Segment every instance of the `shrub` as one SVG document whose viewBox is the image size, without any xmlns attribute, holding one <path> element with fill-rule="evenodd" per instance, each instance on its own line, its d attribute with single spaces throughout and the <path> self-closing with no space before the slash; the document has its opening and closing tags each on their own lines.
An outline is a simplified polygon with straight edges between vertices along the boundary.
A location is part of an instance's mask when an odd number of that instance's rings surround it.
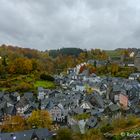
<svg viewBox="0 0 140 140">
<path fill-rule="evenodd" d="M 72 131 L 71 133 L 70 129 L 64 128 L 60 128 L 62 129 L 58 130 L 56 140 L 72 140 Z"/>
<path fill-rule="evenodd" d="M 100 130 L 101 130 L 102 133 L 111 132 L 109 131 L 113 130 L 113 127 L 109 124 L 102 126 Z"/>
<path fill-rule="evenodd" d="M 33 85 L 25 82 L 21 82 L 16 88 L 16 90 L 18 90 L 24 92 L 31 90 L 33 87 Z"/>
<path fill-rule="evenodd" d="M 54 78 L 51 76 L 44 73 L 40 75 L 40 78 L 41 80 L 54 81 Z"/>
</svg>

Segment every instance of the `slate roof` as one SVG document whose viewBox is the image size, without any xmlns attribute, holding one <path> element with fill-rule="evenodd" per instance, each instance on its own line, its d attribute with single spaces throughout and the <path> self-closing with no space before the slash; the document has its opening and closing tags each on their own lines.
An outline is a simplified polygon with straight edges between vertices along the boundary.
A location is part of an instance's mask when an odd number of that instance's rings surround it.
<svg viewBox="0 0 140 140">
<path fill-rule="evenodd" d="M 140 114 L 140 106 L 137 106 L 133 109 L 135 114 Z"/>
<path fill-rule="evenodd" d="M 96 117 L 92 117 L 90 118 L 89 118 L 86 124 L 88 126 L 92 128 L 94 128 L 97 124 L 97 118 Z"/>
<path fill-rule="evenodd" d="M 15 101 L 11 99 L 9 94 L 4 94 L 3 99 L 4 100 L 13 105 L 16 103 Z"/>
<path fill-rule="evenodd" d="M 39 92 L 44 91 L 44 88 L 42 87 L 38 87 L 38 91 L 41 91 Z"/>
<path fill-rule="evenodd" d="M 103 113 L 97 109 L 92 109 L 91 111 L 91 115 L 95 116 L 93 115 L 100 115 L 98 114 Z"/>
<path fill-rule="evenodd" d="M 83 108 L 77 107 L 75 108 L 73 108 L 72 111 L 77 114 L 82 114 L 84 112 Z"/>
<path fill-rule="evenodd" d="M 29 101 L 24 97 L 23 96 L 17 104 L 16 103 L 16 108 L 20 107 L 21 108 L 22 108 L 29 104 Z"/>
<path fill-rule="evenodd" d="M 37 136 L 40 140 L 51 137 L 52 135 L 52 133 L 47 130 L 49 129 L 43 128 L 39 128 L 41 129 L 36 129 L 21 131 L 22 132 L 8 133 L 1 133 L 0 136 L 0 140 L 31 140 L 31 139 L 33 135 L 34 134 L 38 135 Z"/>
<path fill-rule="evenodd" d="M 16 113 L 16 110 L 14 106 L 9 106 L 11 107 L 6 107 L 5 110 L 6 114 L 13 115 L 17 114 Z"/>
<path fill-rule="evenodd" d="M 0 104 L 0 110 L 5 108 L 6 106 L 6 101 L 1 101 Z"/>
<path fill-rule="evenodd" d="M 33 93 L 31 92 L 25 92 L 24 95 L 25 98 L 29 100 L 32 100 L 33 98 Z"/>
<path fill-rule="evenodd" d="M 109 109 L 113 112 L 119 110 L 119 106 L 116 104 L 111 104 L 109 107 Z"/>
<path fill-rule="evenodd" d="M 121 85 L 116 84 L 118 85 L 113 85 L 113 92 L 117 92 L 121 91 Z"/>
<path fill-rule="evenodd" d="M 140 51 L 139 51 L 136 56 L 136 58 L 140 58 Z"/>
<path fill-rule="evenodd" d="M 15 92 L 11 94 L 12 96 L 17 97 L 21 95 L 17 92 Z"/>
<path fill-rule="evenodd" d="M 4 92 L 0 92 L 0 98 L 2 98 L 4 94 Z"/>
<path fill-rule="evenodd" d="M 102 98 L 99 94 L 99 93 L 94 92 L 92 95 L 91 99 L 90 100 L 92 105 L 94 106 L 94 103 L 96 103 L 96 105 L 102 108 L 104 108 L 104 103 Z"/>
</svg>

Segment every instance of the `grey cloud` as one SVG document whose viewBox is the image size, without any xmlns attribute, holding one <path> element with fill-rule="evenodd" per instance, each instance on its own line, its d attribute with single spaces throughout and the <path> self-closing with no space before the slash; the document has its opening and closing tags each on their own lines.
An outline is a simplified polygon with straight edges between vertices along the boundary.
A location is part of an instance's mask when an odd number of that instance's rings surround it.
<svg viewBox="0 0 140 140">
<path fill-rule="evenodd" d="M 90 48 L 113 49 L 119 47 L 139 47 L 140 21 L 140 4 L 139 0 L 75 0 L 13 0 L 0 0 L 0 44 L 6 43 L 20 46 L 34 48 L 42 50 L 49 49 L 64 47 L 73 47 Z"/>
</svg>

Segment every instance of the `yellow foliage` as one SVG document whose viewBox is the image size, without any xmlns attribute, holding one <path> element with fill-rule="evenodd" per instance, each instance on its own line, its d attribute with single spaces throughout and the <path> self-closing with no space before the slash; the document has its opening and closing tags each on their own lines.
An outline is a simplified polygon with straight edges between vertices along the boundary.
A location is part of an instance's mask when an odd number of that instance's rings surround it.
<svg viewBox="0 0 140 140">
<path fill-rule="evenodd" d="M 21 131 L 25 129 L 25 122 L 24 118 L 23 118 L 20 116 L 16 116 L 18 115 L 14 116 L 5 116 L 4 120 L 1 126 L 1 130 L 4 132 L 10 132 Z"/>
<path fill-rule="evenodd" d="M 31 115 L 27 120 L 27 123 L 31 129 L 33 127 L 40 128 L 50 128 L 51 126 L 52 120 L 50 115 L 48 111 L 40 110 L 35 110 L 37 111 L 33 111 Z"/>
</svg>

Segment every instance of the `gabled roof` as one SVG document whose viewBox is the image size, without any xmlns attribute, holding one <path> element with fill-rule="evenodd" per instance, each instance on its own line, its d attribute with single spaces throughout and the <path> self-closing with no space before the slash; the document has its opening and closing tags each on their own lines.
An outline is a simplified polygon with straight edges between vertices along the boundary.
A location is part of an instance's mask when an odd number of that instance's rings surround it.
<svg viewBox="0 0 140 140">
<path fill-rule="evenodd" d="M 41 128 L 39 129 L 35 129 L 22 131 L 13 133 L 1 133 L 0 136 L 0 140 L 31 140 L 32 137 L 36 135 L 40 140 L 43 139 L 44 139 L 48 138 L 52 136 L 52 133 L 47 130 L 49 129 L 45 128 Z"/>
<path fill-rule="evenodd" d="M 97 124 L 97 118 L 96 117 L 92 117 L 90 118 L 89 118 L 86 124 L 88 126 L 92 128 L 94 128 Z"/>
<path fill-rule="evenodd" d="M 5 109 L 5 113 L 11 115 L 15 115 L 16 111 L 15 107 L 13 106 L 9 106 L 11 107 L 6 107 Z"/>
<path fill-rule="evenodd" d="M 113 85 L 113 92 L 119 92 L 121 89 L 121 85 L 116 84 L 118 85 Z"/>
<path fill-rule="evenodd" d="M 33 98 L 33 93 L 31 92 L 25 92 L 24 95 L 25 98 L 28 99 L 28 100 Z"/>
<path fill-rule="evenodd" d="M 73 108 L 72 111 L 77 114 L 82 114 L 84 112 L 83 108 L 77 107 L 75 108 Z"/>
<path fill-rule="evenodd" d="M 109 108 L 112 112 L 115 111 L 119 110 L 119 106 L 116 104 L 111 104 L 109 107 Z"/>
<path fill-rule="evenodd" d="M 11 98 L 10 99 L 10 94 L 4 94 L 3 99 L 5 101 L 8 103 L 12 104 L 13 105 L 17 102 L 15 101 Z"/>
<path fill-rule="evenodd" d="M 21 95 L 17 92 L 15 92 L 11 94 L 12 96 L 17 97 Z"/>
<path fill-rule="evenodd" d="M 136 56 L 135 58 L 140 58 L 140 51 L 139 51 Z"/>
<path fill-rule="evenodd" d="M 16 105 L 16 108 L 22 108 L 26 106 L 27 105 L 29 105 L 29 101 L 23 96 L 20 100 Z"/>
<path fill-rule="evenodd" d="M 92 97 L 90 99 L 91 104 L 94 106 L 93 104 L 96 103 L 96 105 L 102 108 L 104 108 L 104 103 L 102 97 L 98 94 L 100 93 L 94 92 L 92 95 Z"/>
<path fill-rule="evenodd" d="M 0 104 L 0 109 L 5 109 L 6 105 L 6 101 L 1 101 Z"/>
<path fill-rule="evenodd" d="M 91 111 L 91 115 L 97 115 L 101 113 L 103 113 L 97 109 L 92 109 Z"/>
<path fill-rule="evenodd" d="M 2 98 L 4 94 L 4 92 L 0 92 L 0 98 Z"/>
<path fill-rule="evenodd" d="M 53 133 L 49 132 L 47 128 L 42 128 L 38 129 L 35 129 L 35 132 L 37 136 L 38 136 L 40 140 L 46 138 L 50 137 L 52 134 Z"/>
</svg>

